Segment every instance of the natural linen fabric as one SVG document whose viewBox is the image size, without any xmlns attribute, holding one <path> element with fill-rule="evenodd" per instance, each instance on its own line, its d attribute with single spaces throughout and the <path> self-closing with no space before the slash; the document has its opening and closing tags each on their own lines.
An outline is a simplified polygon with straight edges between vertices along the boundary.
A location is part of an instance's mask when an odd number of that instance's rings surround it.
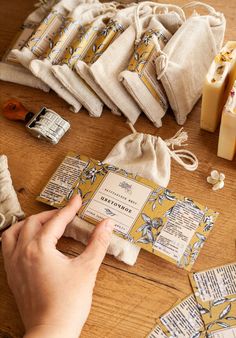
<svg viewBox="0 0 236 338">
<path fill-rule="evenodd" d="M 92 90 L 77 74 L 74 69 L 72 69 L 66 64 L 62 60 L 62 64 L 54 65 L 52 67 L 52 72 L 54 75 L 62 84 L 88 111 L 90 116 L 97 117 L 101 116 L 103 108 L 103 101 L 101 101 L 97 92 Z M 105 10 L 101 6 L 101 10 L 96 12 L 93 11 L 94 18 L 91 21 L 91 25 L 88 29 L 79 39 L 81 41 L 81 45 L 88 34 L 88 30 L 92 30 L 96 32 L 105 27 L 104 20 L 112 16 L 113 10 L 108 10 L 106 14 L 100 14 Z M 84 26 L 86 23 L 84 19 Z M 107 105 L 110 103 L 106 101 Z M 87 24 L 89 23 L 87 20 Z"/>
<path fill-rule="evenodd" d="M 193 107 L 200 97 L 202 92 L 202 88 L 205 76 L 212 61 L 222 45 L 225 29 L 225 19 L 222 13 L 217 13 L 213 8 L 201 3 L 199 3 L 211 11 L 209 15 L 199 16 L 196 12 L 190 17 L 186 21 L 177 31 L 163 49 L 163 53 L 158 56 L 155 61 L 157 74 L 165 90 L 171 107 L 174 113 L 177 123 L 181 125 L 185 123 L 187 116 L 191 111 Z M 198 4 L 194 2 L 184 7 L 189 7 Z"/>
<path fill-rule="evenodd" d="M 59 37 L 59 41 L 55 45 L 46 58 L 42 59 L 44 60 L 36 59 L 32 60 L 29 67 L 33 74 L 39 78 L 52 88 L 57 94 L 70 104 L 72 111 L 76 113 L 81 109 L 82 105 L 80 101 L 72 95 L 70 91 L 65 87 L 62 84 L 54 75 L 52 71 L 52 67 L 53 63 L 58 63 L 63 56 L 70 44 L 74 39 L 79 32 L 79 29 L 84 25 L 89 23 L 94 18 L 90 13 L 90 11 L 102 5 L 95 3 L 92 4 L 80 3 L 74 10 L 70 15 L 70 19 L 66 26 L 62 31 Z M 97 110 L 102 110 L 102 104 L 96 98 L 92 92 L 88 90 L 87 93 L 87 100 L 83 103 L 87 109 L 89 106 L 89 102 L 91 101 L 95 102 Z M 64 42 L 63 40 L 65 36 L 69 37 Z M 58 44 L 60 44 L 60 50 L 58 54 Z M 85 104 L 88 102 L 88 105 Z"/>
<path fill-rule="evenodd" d="M 105 51 L 98 59 L 97 61 L 90 66 L 90 71 L 94 79 L 107 95 L 110 99 L 128 119 L 132 123 L 134 124 L 141 112 L 141 110 L 133 98 L 126 90 L 118 78 L 120 72 L 126 69 L 131 56 L 134 50 L 134 44 L 136 36 L 136 32 L 133 23 L 105 50 Z M 144 18 L 150 14 L 151 10 L 149 6 L 143 7 L 143 12 L 141 20 L 146 20 L 142 26 L 144 30 L 148 29 L 148 24 L 151 18 Z"/>
<path fill-rule="evenodd" d="M 8 163 L 6 155 L 0 155 L 0 230 L 2 230 L 8 226 L 24 218 L 24 213 L 22 210 L 12 183 L 11 177 L 10 173 L 8 169 Z"/>
<path fill-rule="evenodd" d="M 117 11 L 114 15 L 111 20 L 106 27 L 100 31 L 98 35 L 98 39 L 96 40 L 91 48 L 95 48 L 95 50 L 99 50 L 100 46 L 100 37 L 104 34 L 109 34 L 110 28 L 113 32 L 115 28 L 116 32 L 117 31 L 110 43 L 113 43 L 120 33 L 125 29 L 132 23 L 135 11 L 136 5 L 133 5 Z M 86 61 L 86 55 L 84 59 L 78 60 L 75 65 L 75 69 L 77 73 L 94 91 L 99 97 L 106 106 L 111 109 L 112 113 L 119 114 L 119 110 L 117 106 L 113 103 L 103 90 L 96 82 L 90 72 L 90 67 L 92 63 L 97 62 L 94 60 Z M 102 50 L 97 58 L 101 55 L 109 45 L 104 46 L 102 41 L 103 47 L 102 45 Z M 80 87 L 79 89 L 77 85 L 77 90 L 79 93 Z"/>
<path fill-rule="evenodd" d="M 154 136 L 137 132 L 133 129 L 134 133 L 127 136 L 120 140 L 113 148 L 104 161 L 106 163 L 110 163 L 135 174 L 152 180 L 159 185 L 165 187 L 168 185 L 170 178 L 170 173 L 171 157 L 175 158 L 178 162 L 188 170 L 196 170 L 198 163 L 196 157 L 190 152 L 186 150 L 182 150 L 180 156 L 178 151 L 170 150 L 168 146 L 180 145 L 187 140 L 187 133 L 181 131 L 174 136 L 174 138 L 164 141 L 159 137 Z M 107 253 L 113 255 L 116 259 L 120 260 L 129 265 L 134 265 L 137 259 L 140 249 L 139 247 L 113 234 Z M 94 229 L 94 225 L 76 216 L 72 222 L 67 227 L 65 231 L 64 236 L 73 238 L 81 242 L 86 245 L 92 232 Z M 183 162 L 181 158 L 187 158 L 193 163 L 188 165 Z"/>
</svg>

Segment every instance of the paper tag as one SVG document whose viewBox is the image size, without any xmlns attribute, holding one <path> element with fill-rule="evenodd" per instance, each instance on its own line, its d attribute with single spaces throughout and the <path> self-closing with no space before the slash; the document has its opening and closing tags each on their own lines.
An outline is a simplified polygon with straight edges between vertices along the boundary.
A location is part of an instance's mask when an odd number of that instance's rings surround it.
<svg viewBox="0 0 236 338">
<path fill-rule="evenodd" d="M 164 332 L 159 325 L 156 325 L 154 329 L 151 332 L 146 338 L 168 338 L 168 337 Z"/>
<path fill-rule="evenodd" d="M 236 327 L 236 263 L 226 265 L 222 266 L 200 272 L 194 273 L 190 275 L 190 280 L 197 300 L 199 305 L 198 306 L 206 327 L 209 332 L 213 332 L 227 328 Z"/>
<path fill-rule="evenodd" d="M 34 55 L 38 57 L 44 54 L 45 50 L 46 52 L 50 46 L 53 42 L 53 40 L 59 31 L 64 21 L 64 17 L 60 13 L 53 11 L 47 15 L 47 16 L 41 23 L 36 31 L 29 40 L 26 46 L 31 50 Z"/>
<path fill-rule="evenodd" d="M 111 19 L 107 25 L 99 31 L 98 36 L 96 40 L 91 46 L 86 55 L 84 58 L 84 62 L 88 64 L 93 64 L 102 54 L 108 47 L 124 30 L 124 26 L 120 24 L 120 23 L 116 21 Z"/>
<path fill-rule="evenodd" d="M 196 336 L 200 337 L 203 332 L 205 331 L 203 322 L 199 311 L 197 305 L 194 295 L 191 295 L 175 305 L 172 309 L 160 317 L 160 321 L 164 328 L 164 332 L 168 331 L 168 337 L 185 338 L 190 338 Z"/>
<path fill-rule="evenodd" d="M 208 335 L 209 338 L 236 338 L 236 328 L 229 328 L 227 329 L 228 328 L 217 331 L 214 334 L 214 332 Z"/>
<path fill-rule="evenodd" d="M 157 56 L 157 52 L 152 38 L 157 38 L 160 43 L 161 47 L 164 47 L 168 40 L 161 31 L 157 30 L 148 30 L 144 35 L 141 41 L 135 50 L 134 54 L 131 59 L 129 63 L 128 70 L 134 72 L 138 73 L 140 78 L 152 95 L 162 107 L 165 112 L 168 108 L 168 101 L 163 87 L 161 83 L 157 80 L 156 76 L 156 72 L 154 62 Z"/>
<path fill-rule="evenodd" d="M 69 193 L 64 192 L 64 200 L 62 197 L 54 203 L 54 197 L 45 199 L 45 195 L 41 193 L 37 200 L 59 207 L 64 206 L 68 201 L 71 196 L 71 192 L 82 195 L 83 203 L 78 215 L 85 220 L 95 224 L 101 219 L 109 217 L 113 219 L 116 225 L 115 232 L 121 237 L 139 246 L 152 253 L 188 270 L 190 270 L 196 259 L 212 227 L 217 216 L 216 213 L 191 200 L 160 186 L 149 180 L 129 173 L 110 164 L 100 162 L 81 155 L 70 154 L 63 160 L 67 162 L 67 157 L 79 159 L 84 163 L 84 168 L 79 177 L 75 182 Z M 44 190 L 48 190 L 47 186 L 51 185 L 52 178 L 48 183 Z M 61 179 L 63 183 L 63 175 Z"/>
</svg>

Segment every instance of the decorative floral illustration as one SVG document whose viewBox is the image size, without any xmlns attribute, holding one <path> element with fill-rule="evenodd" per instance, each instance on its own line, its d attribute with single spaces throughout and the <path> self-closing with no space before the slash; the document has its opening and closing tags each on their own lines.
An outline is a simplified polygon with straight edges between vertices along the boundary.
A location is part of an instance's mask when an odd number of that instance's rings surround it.
<svg viewBox="0 0 236 338">
<path fill-rule="evenodd" d="M 117 215 L 108 208 L 106 208 L 104 209 L 107 215 L 112 217 L 113 216 Z"/>
<path fill-rule="evenodd" d="M 154 189 L 148 201 L 152 203 L 152 209 L 154 212 L 155 208 L 156 210 L 157 204 L 162 205 L 164 200 L 168 200 L 172 201 L 176 200 L 176 197 L 172 194 L 170 190 L 162 188 Z M 161 192 L 162 190 L 162 194 Z"/>
<path fill-rule="evenodd" d="M 121 181 L 119 185 L 123 190 L 124 188 L 125 192 L 130 194 L 133 192 L 131 191 L 132 185 L 127 183 L 128 182 L 123 181 L 122 182 Z"/>
<path fill-rule="evenodd" d="M 157 231 L 155 236 L 154 237 L 153 230 L 153 229 L 157 230 L 163 225 L 163 221 L 162 218 L 156 218 L 152 219 L 144 213 L 142 213 L 142 219 L 143 219 L 145 223 L 140 226 L 136 231 L 136 232 L 140 232 L 142 233 L 142 237 L 141 237 L 135 242 L 139 243 L 143 243 L 146 244 L 150 243 L 154 244 L 154 243 L 159 232 Z"/>
</svg>

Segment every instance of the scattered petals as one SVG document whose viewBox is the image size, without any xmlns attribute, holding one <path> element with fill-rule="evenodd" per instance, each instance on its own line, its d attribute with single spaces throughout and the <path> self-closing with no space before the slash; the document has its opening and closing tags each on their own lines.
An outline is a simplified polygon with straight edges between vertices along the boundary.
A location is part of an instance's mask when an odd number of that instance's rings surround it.
<svg viewBox="0 0 236 338">
<path fill-rule="evenodd" d="M 216 170 L 212 170 L 210 176 L 207 177 L 207 181 L 208 183 L 213 185 L 212 190 L 215 191 L 216 191 L 223 188 L 224 186 L 225 175 L 222 173 L 220 173 Z"/>
</svg>

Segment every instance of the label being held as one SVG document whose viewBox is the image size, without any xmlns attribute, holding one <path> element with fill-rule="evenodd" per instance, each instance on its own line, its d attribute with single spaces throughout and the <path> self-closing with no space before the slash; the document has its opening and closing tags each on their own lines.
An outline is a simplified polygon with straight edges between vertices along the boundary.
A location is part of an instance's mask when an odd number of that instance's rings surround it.
<svg viewBox="0 0 236 338">
<path fill-rule="evenodd" d="M 173 263 L 180 267 L 190 270 L 196 259 L 212 227 L 218 214 L 191 200 L 158 185 L 151 181 L 136 175 L 127 172 L 113 165 L 94 160 L 82 155 L 69 154 L 62 163 L 67 162 L 68 158 L 74 158 L 84 163 L 79 175 L 78 179 L 74 181 L 74 185 L 66 191 L 62 191 L 59 199 L 52 194 L 45 198 L 45 190 L 49 191 L 53 179 L 51 179 L 38 198 L 41 201 L 57 207 L 65 206 L 72 194 L 80 194 L 84 203 L 77 214 L 83 219 L 95 224 L 102 219 L 109 217 L 116 221 L 115 233 L 121 237 L 168 261 Z M 64 183 L 64 178 L 61 174 L 62 187 Z M 64 171 L 66 178 L 68 174 Z"/>
</svg>

